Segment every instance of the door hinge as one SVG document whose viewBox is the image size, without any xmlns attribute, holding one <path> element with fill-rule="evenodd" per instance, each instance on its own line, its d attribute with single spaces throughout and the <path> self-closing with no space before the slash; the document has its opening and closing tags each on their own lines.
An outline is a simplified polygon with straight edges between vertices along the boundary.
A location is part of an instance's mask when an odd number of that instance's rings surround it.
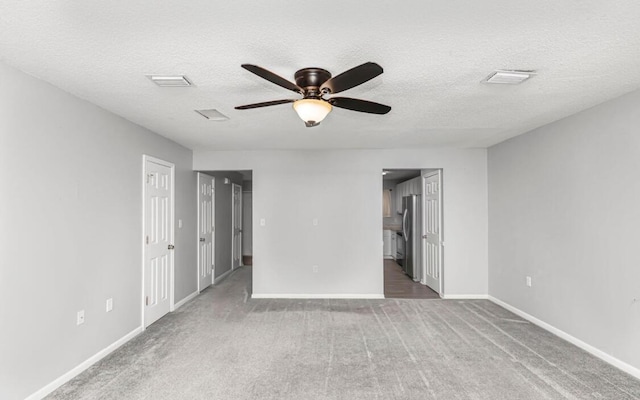
<svg viewBox="0 0 640 400">
<path fill-rule="evenodd" d="M 146 239 L 146 244 L 149 244 L 149 237 L 147 234 Z"/>
<path fill-rule="evenodd" d="M 146 296 L 145 303 L 146 306 L 150 305 L 149 304 L 149 298 L 150 297 Z"/>
</svg>

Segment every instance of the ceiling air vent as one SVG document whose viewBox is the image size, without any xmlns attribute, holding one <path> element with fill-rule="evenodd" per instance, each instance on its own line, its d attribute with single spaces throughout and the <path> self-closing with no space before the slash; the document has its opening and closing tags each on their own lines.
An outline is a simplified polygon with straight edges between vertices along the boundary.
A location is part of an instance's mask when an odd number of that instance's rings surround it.
<svg viewBox="0 0 640 400">
<path fill-rule="evenodd" d="M 185 87 L 192 86 L 192 83 L 188 80 L 186 76 L 180 75 L 146 75 L 150 80 L 156 84 L 161 87 Z"/>
<path fill-rule="evenodd" d="M 230 118 L 218 111 L 219 110 L 214 109 L 209 109 L 205 110 L 194 110 L 198 113 L 204 117 L 209 120 L 216 121 L 224 121 L 229 119 Z"/>
<path fill-rule="evenodd" d="M 535 71 L 529 70 L 497 70 L 481 81 L 482 83 L 495 84 L 519 84 L 530 78 L 535 75 Z"/>
</svg>

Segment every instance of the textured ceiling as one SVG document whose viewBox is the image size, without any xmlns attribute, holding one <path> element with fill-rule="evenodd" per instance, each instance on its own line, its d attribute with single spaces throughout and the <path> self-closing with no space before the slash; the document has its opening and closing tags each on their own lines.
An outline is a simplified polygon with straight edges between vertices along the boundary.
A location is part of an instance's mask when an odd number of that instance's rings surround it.
<svg viewBox="0 0 640 400">
<path fill-rule="evenodd" d="M 640 88 L 640 1 L 605 1 L 600 0 L 476 1 L 449 0 L 296 2 L 286 1 L 98 1 L 0 1 L 0 60 L 193 149 L 256 149 L 485 147 L 636 89 Z M 388 104 L 394 109 L 384 116 L 335 109 L 320 126 L 306 129 L 289 104 L 244 111 L 233 110 L 238 105 L 297 96 L 242 69 L 240 63 L 257 64 L 291 80 L 296 69 L 314 66 L 330 70 L 334 75 L 367 61 L 378 62 L 386 72 L 373 80 L 340 94 Z M 493 69 L 535 69 L 539 74 L 520 86 L 479 84 Z M 158 88 L 144 75 L 151 74 L 186 74 L 196 85 L 190 88 Z M 207 121 L 193 110 L 215 108 L 231 118 L 224 122 Z"/>
</svg>

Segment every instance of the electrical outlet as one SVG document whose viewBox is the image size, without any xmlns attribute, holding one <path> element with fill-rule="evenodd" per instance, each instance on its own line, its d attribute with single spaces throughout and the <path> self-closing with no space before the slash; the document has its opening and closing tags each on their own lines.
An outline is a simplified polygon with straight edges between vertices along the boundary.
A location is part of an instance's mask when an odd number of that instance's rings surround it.
<svg viewBox="0 0 640 400">
<path fill-rule="evenodd" d="M 532 287 L 532 278 L 529 276 L 527 276 L 526 279 L 526 286 L 528 287 Z"/>
<path fill-rule="evenodd" d="M 317 273 L 319 269 L 318 265 L 313 265 L 312 268 L 313 272 L 316 273 Z"/>
<path fill-rule="evenodd" d="M 110 298 L 106 300 L 106 312 L 108 312 L 112 311 L 113 307 L 113 300 L 114 299 Z"/>
<path fill-rule="evenodd" d="M 77 312 L 77 325 L 80 325 L 84 323 L 85 319 L 85 317 L 84 310 L 81 310 Z"/>
</svg>

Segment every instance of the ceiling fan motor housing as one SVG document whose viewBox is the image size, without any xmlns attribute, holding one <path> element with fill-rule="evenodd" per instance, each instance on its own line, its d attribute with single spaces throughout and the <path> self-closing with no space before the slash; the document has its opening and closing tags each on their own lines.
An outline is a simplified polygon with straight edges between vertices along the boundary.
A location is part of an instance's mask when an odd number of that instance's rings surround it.
<svg viewBox="0 0 640 400">
<path fill-rule="evenodd" d="M 330 72 L 324 69 L 318 68 L 305 68 L 297 71 L 294 76 L 296 83 L 299 87 L 303 88 L 305 92 L 304 94 L 305 98 L 318 98 L 323 94 L 320 90 L 321 85 L 330 79 L 332 76 Z"/>
</svg>

